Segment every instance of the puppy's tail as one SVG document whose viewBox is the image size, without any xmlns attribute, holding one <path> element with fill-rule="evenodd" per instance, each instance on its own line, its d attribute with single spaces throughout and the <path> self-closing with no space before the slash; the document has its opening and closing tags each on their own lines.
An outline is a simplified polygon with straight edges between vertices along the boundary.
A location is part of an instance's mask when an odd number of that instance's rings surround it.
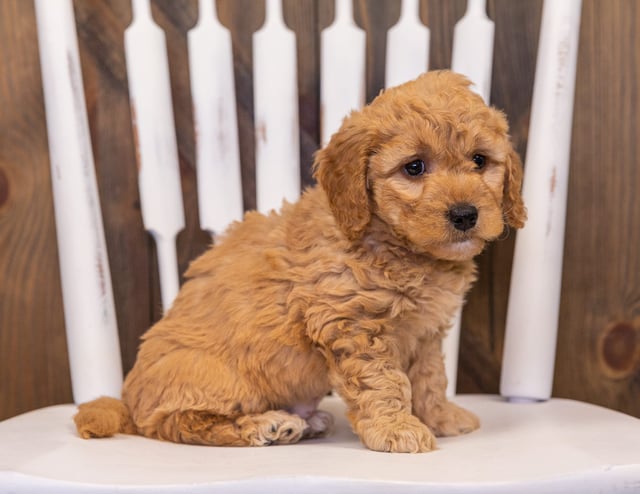
<svg viewBox="0 0 640 494">
<path fill-rule="evenodd" d="M 110 437 L 117 433 L 136 434 L 137 430 L 127 406 L 120 400 L 108 397 L 102 397 L 95 400 L 79 405 L 78 413 L 74 417 L 74 421 L 78 432 L 81 437 L 85 439 L 92 438 Z"/>
</svg>

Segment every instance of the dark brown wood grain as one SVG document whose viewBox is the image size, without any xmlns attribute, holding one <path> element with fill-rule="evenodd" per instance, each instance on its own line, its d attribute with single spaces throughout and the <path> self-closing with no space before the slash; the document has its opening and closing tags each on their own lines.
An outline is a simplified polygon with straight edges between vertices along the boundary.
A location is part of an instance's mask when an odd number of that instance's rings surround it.
<svg viewBox="0 0 640 494">
<path fill-rule="evenodd" d="M 598 1 L 585 2 L 581 30 L 581 42 L 578 66 L 570 178 L 562 293 L 554 394 L 598 403 L 640 416 L 640 368 L 619 379 L 612 378 L 603 365 L 598 343 L 603 334 L 613 324 L 626 323 L 632 325 L 640 314 L 640 169 L 638 162 L 639 145 L 640 65 L 640 4 L 633 0 L 619 0 L 603 6 Z"/>
<path fill-rule="evenodd" d="M 0 212 L 0 418 L 54 403 L 69 402 L 71 394 L 60 286 L 47 144 L 34 12 L 32 2 L 4 2 L 0 3 L 0 109 L 0 169 L 4 178 L 4 199 Z"/>
<path fill-rule="evenodd" d="M 640 227 L 640 168 L 637 163 L 640 93 L 640 5 L 634 0 L 584 0 L 577 82 L 563 282 L 554 395 L 585 400 L 640 416 Z M 71 400 L 42 95 L 33 4 L 31 0 L 1 0 L 0 13 L 0 419 L 31 409 Z M 140 335 L 160 316 L 160 299 L 154 245 L 142 226 L 125 67 L 123 34 L 131 19 L 130 0 L 74 0 L 89 120 L 109 255 L 125 372 L 133 365 Z M 469 296 L 463 319 L 458 389 L 462 392 L 498 392 L 508 289 L 515 232 L 492 246 L 479 257 L 479 280 Z M 496 24 L 492 100 L 510 119 L 514 145 L 525 156 L 542 0 L 488 0 L 488 12 Z M 152 0 L 154 18 L 167 35 L 186 224 L 177 241 L 181 272 L 211 241 L 198 227 L 194 139 L 185 35 L 197 20 L 197 0 Z M 319 139 L 320 30 L 330 24 L 335 13 L 332 0 L 284 0 L 285 23 L 296 33 L 301 135 L 301 167 L 304 185 L 312 183 L 311 164 Z M 219 18 L 232 32 L 245 206 L 255 208 L 252 51 L 251 35 L 264 23 L 264 0 L 217 0 Z M 384 87 L 385 32 L 399 17 L 401 0 L 354 0 L 355 21 L 367 32 L 367 99 L 371 99 Z M 421 0 L 421 17 L 431 30 L 430 67 L 436 69 L 450 66 L 453 26 L 465 11 L 465 0 Z"/>
</svg>

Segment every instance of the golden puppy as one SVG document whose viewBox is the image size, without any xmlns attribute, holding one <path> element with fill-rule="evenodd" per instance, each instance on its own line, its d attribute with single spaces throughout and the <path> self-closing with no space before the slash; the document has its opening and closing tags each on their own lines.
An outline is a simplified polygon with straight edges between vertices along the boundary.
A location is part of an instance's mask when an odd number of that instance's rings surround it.
<svg viewBox="0 0 640 494">
<path fill-rule="evenodd" d="M 502 113 L 485 105 L 462 76 L 442 71 L 427 73 L 416 80 L 383 92 L 369 106 L 349 116 L 327 146 L 316 154 L 315 174 L 320 186 L 307 189 L 297 204 L 284 204 L 281 213 L 248 213 L 243 221 L 232 225 L 217 245 L 193 262 L 186 274 L 188 278 L 169 312 L 143 336 L 137 360 L 124 384 L 122 401 L 104 397 L 81 406 L 75 420 L 81 437 L 101 437 L 123 432 L 193 444 L 255 446 L 290 442 L 326 433 L 333 419 L 328 413 L 316 410 L 317 403 L 333 388 L 345 399 L 352 428 L 368 448 L 379 451 L 422 452 L 435 448 L 434 435 L 450 436 L 471 431 L 479 426 L 476 416 L 447 401 L 441 342 L 455 313 L 476 276 L 473 258 L 508 226 L 522 227 L 526 213 L 520 196 L 521 165 L 508 137 L 508 125 Z"/>
</svg>

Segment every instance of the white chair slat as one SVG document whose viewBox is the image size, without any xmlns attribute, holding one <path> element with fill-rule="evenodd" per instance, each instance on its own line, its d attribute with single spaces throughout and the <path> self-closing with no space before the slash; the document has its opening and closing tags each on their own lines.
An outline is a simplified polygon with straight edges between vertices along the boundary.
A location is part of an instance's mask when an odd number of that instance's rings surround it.
<svg viewBox="0 0 640 494">
<path fill-rule="evenodd" d="M 321 146 L 326 145 L 334 132 L 338 130 L 345 116 L 353 110 L 361 108 L 365 102 L 365 69 L 366 35 L 364 31 L 356 25 L 353 19 L 352 0 L 335 0 L 335 21 L 321 32 L 320 91 L 321 115 Z"/>
<path fill-rule="evenodd" d="M 153 21 L 149 0 L 133 0 L 133 21 L 125 31 L 125 52 L 132 119 L 136 140 L 139 177 L 138 182 L 144 226 L 153 236 L 157 247 L 163 309 L 168 310 L 179 289 L 179 278 L 175 243 L 177 234 L 184 228 L 185 222 L 179 168 L 179 162 L 170 84 L 166 44 L 164 33 Z"/>
<path fill-rule="evenodd" d="M 543 11 L 535 77 L 523 189 L 523 198 L 528 207 L 528 219 L 524 228 L 517 233 L 508 306 L 500 394 L 513 398 L 541 400 L 549 399 L 552 389 L 559 313 L 572 123 L 581 8 L 581 0 L 566 0 L 562 2 L 544 0 Z"/>
<path fill-rule="evenodd" d="M 203 230 L 217 234 L 222 233 L 231 222 L 242 218 L 243 208 L 240 158 L 231 37 L 229 32 L 218 20 L 211 0 L 199 0 L 199 22 L 188 34 L 188 46 L 190 77 L 194 116 L 198 200 L 200 225 Z"/>
<path fill-rule="evenodd" d="M 122 369 L 112 288 L 87 117 L 73 8 L 70 0 L 37 0 L 35 4 L 49 143 L 52 182 L 68 351 L 74 400 L 78 403 L 93 399 L 101 395 L 120 396 L 122 381 Z"/>
<path fill-rule="evenodd" d="M 455 26 L 452 53 L 452 70 L 465 75 L 473 82 L 473 89 L 481 95 L 485 102 L 489 103 L 490 99 L 492 66 L 493 62 L 494 32 L 494 23 L 486 15 L 486 0 L 468 0 L 467 9 L 464 15 Z"/>
<path fill-rule="evenodd" d="M 412 80 L 422 73 L 428 70 L 429 60 L 430 30 L 421 22 L 419 14 L 419 0 L 403 0 L 399 22 L 390 28 L 387 34 L 387 43 L 385 69 L 385 87 L 391 87 Z"/>
<path fill-rule="evenodd" d="M 283 198 L 290 202 L 296 201 L 300 194 L 300 159 L 296 43 L 295 35 L 286 25 L 283 18 L 281 0 L 266 0 L 266 20 L 262 28 L 253 34 L 253 46 L 254 103 L 256 148 L 255 157 L 256 179 L 256 195 L 257 209 L 264 213 L 281 208 Z"/>
</svg>

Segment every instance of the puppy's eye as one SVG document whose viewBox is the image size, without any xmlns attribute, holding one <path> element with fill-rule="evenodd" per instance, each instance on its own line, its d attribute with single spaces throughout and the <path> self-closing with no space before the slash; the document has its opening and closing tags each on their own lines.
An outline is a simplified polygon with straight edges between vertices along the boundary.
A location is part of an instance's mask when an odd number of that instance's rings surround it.
<svg viewBox="0 0 640 494">
<path fill-rule="evenodd" d="M 409 176 L 418 176 L 424 174 L 425 170 L 425 164 L 423 160 L 415 160 L 403 166 L 405 171 Z"/>
<path fill-rule="evenodd" d="M 477 169 L 482 170 L 486 165 L 487 160 L 485 156 L 480 154 L 475 154 L 472 158 L 472 160 L 475 164 Z"/>
</svg>

